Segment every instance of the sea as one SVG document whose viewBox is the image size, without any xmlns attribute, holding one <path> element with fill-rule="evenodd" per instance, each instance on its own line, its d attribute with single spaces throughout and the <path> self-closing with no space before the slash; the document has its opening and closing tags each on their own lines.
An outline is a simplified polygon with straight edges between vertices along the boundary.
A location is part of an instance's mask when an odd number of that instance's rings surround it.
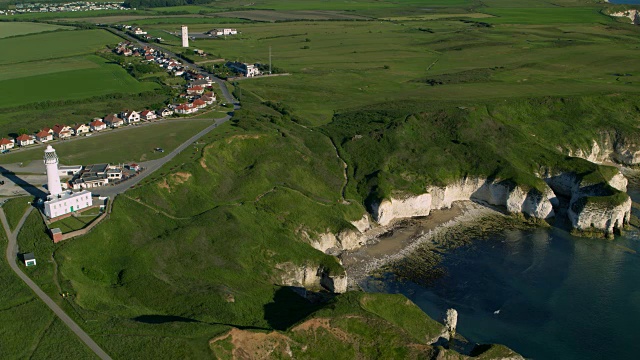
<svg viewBox="0 0 640 360">
<path fill-rule="evenodd" d="M 609 3 L 614 4 L 640 4 L 640 0 L 609 0 Z"/>
<path fill-rule="evenodd" d="M 452 307 L 458 311 L 458 333 L 473 343 L 502 343 L 529 359 L 640 359 L 640 232 L 636 229 L 628 231 L 612 240 L 581 238 L 572 236 L 560 227 L 525 230 L 503 230 L 447 253 L 441 265 L 445 274 L 429 285 L 421 286 L 412 282 L 398 279 L 391 273 L 385 275 L 382 282 L 378 279 L 366 279 L 361 285 L 367 291 L 404 294 L 433 318 L 441 321 L 446 310 Z M 628 191 L 634 202 L 640 202 L 640 188 L 637 184 Z"/>
</svg>

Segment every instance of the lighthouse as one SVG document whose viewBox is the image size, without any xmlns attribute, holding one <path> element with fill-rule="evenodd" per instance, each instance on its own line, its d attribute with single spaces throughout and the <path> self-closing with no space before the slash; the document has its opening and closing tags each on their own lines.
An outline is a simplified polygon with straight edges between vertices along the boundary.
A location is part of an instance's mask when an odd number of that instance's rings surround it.
<svg viewBox="0 0 640 360">
<path fill-rule="evenodd" d="M 59 161 L 56 153 L 54 148 L 50 145 L 45 149 L 44 161 L 46 168 L 47 180 L 47 184 L 51 199 L 54 199 L 58 197 L 63 193 L 60 181 L 58 170 L 58 165 Z"/>
<path fill-rule="evenodd" d="M 50 194 L 44 204 L 44 214 L 50 219 L 59 217 L 69 213 L 73 213 L 93 205 L 92 194 L 86 190 L 75 192 L 68 190 L 63 191 L 58 170 L 58 165 L 59 161 L 55 149 L 50 145 L 45 149 L 44 156 L 44 161 L 46 169 L 47 181 L 47 186 Z"/>
</svg>

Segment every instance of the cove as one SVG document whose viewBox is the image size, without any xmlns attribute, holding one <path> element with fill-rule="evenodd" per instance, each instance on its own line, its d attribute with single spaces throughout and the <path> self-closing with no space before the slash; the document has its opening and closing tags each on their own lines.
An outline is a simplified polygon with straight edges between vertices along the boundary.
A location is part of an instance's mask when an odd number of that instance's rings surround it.
<svg viewBox="0 0 640 360">
<path fill-rule="evenodd" d="M 486 239 L 473 241 L 469 244 L 446 253 L 441 266 L 446 273 L 427 286 L 399 280 L 390 272 L 381 279 L 366 278 L 361 284 L 364 290 L 404 294 L 433 318 L 440 319 L 449 307 L 459 311 L 458 332 L 472 342 L 505 344 L 529 359 L 636 359 L 640 353 L 640 342 L 636 340 L 640 332 L 640 232 L 635 228 L 612 240 L 578 238 L 559 228 L 552 227 L 518 231 L 514 230 L 498 231 Z M 640 194 L 636 186 L 628 192 L 634 201 L 640 201 Z"/>
</svg>

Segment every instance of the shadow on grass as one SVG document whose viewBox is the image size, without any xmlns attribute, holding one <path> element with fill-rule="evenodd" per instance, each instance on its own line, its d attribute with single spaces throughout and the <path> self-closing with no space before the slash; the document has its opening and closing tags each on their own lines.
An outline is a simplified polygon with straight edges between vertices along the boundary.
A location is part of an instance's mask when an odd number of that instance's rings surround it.
<svg viewBox="0 0 640 360">
<path fill-rule="evenodd" d="M 322 307 L 322 303 L 318 302 L 312 302 L 300 295 L 301 292 L 307 295 L 307 291 L 301 288 L 291 287 L 281 287 L 274 293 L 273 302 L 269 303 L 264 306 L 264 317 L 271 328 L 278 330 L 284 331 L 308 316 L 315 311 Z M 308 295 L 313 295 L 313 292 Z"/>
</svg>

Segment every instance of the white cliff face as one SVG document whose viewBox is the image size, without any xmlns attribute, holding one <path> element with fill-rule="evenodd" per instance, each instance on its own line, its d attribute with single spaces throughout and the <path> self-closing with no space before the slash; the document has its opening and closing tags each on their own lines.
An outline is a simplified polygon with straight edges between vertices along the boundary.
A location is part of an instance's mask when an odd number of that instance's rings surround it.
<svg viewBox="0 0 640 360">
<path fill-rule="evenodd" d="M 550 188 L 546 187 L 542 193 L 536 189 L 525 190 L 520 187 L 504 182 L 489 181 L 481 178 L 466 178 L 455 182 L 445 187 L 429 187 L 426 193 L 419 195 L 400 199 L 392 198 L 388 200 L 384 200 L 378 205 L 372 207 L 374 211 L 373 217 L 384 227 L 397 219 L 429 215 L 431 210 L 438 209 L 450 208 L 454 201 L 471 200 L 487 203 L 491 205 L 504 206 L 511 213 L 523 213 L 533 217 L 545 219 L 555 216 L 551 201 L 555 196 Z"/>
<path fill-rule="evenodd" d="M 316 265 L 308 265 L 298 266 L 292 263 L 286 263 L 276 264 L 275 268 L 280 271 L 279 278 L 275 281 L 278 285 L 302 287 L 311 290 L 319 290 L 323 288 L 335 293 L 343 293 L 347 291 L 347 287 L 348 279 L 346 275 L 333 275 L 329 274 L 320 267 Z"/>
<path fill-rule="evenodd" d="M 338 247 L 338 241 L 335 235 L 329 232 L 325 233 L 319 234 L 317 239 L 310 239 L 309 242 L 311 246 L 325 253 L 329 249 Z"/>
<path fill-rule="evenodd" d="M 565 153 L 570 156 L 582 158 L 591 162 L 598 163 L 605 163 L 613 161 L 626 165 L 636 165 L 640 164 L 640 147 L 631 140 L 623 138 L 617 139 L 616 134 L 608 133 L 603 133 L 599 139 L 593 141 L 590 149 L 565 149 L 559 148 L 560 151 Z"/>
<path fill-rule="evenodd" d="M 371 228 L 371 225 L 368 214 L 365 213 L 361 219 L 356 221 L 352 221 L 351 224 L 357 228 L 361 233 L 363 233 Z"/>
<path fill-rule="evenodd" d="M 637 10 L 626 10 L 624 11 L 612 13 L 609 15 L 616 17 L 626 17 L 630 19 L 632 24 L 636 25 L 640 24 L 640 12 Z"/>
<path fill-rule="evenodd" d="M 574 209 L 576 206 L 570 206 L 568 214 L 574 228 L 580 231 L 587 231 L 599 230 L 604 231 L 605 235 L 612 236 L 616 229 L 621 229 L 624 225 L 629 223 L 631 211 L 632 200 L 627 196 L 627 200 L 622 204 L 615 206 L 605 206 L 598 204 L 594 204 L 590 203 L 579 209 Z"/>
<path fill-rule="evenodd" d="M 609 204 L 605 201 L 596 203 L 590 201 L 584 206 L 579 205 L 584 201 L 586 197 L 595 196 L 599 196 L 600 187 L 594 187 L 587 184 L 581 184 L 580 179 L 574 174 L 569 174 L 565 173 L 552 176 L 549 175 L 545 180 L 555 193 L 570 198 L 568 215 L 574 229 L 585 232 L 596 231 L 602 231 L 606 235 L 612 236 L 616 229 L 620 229 L 629 222 L 632 202 L 628 195 L 622 204 L 616 205 Z M 628 180 L 619 172 L 609 180 L 609 185 L 619 191 L 626 192 Z"/>
</svg>

